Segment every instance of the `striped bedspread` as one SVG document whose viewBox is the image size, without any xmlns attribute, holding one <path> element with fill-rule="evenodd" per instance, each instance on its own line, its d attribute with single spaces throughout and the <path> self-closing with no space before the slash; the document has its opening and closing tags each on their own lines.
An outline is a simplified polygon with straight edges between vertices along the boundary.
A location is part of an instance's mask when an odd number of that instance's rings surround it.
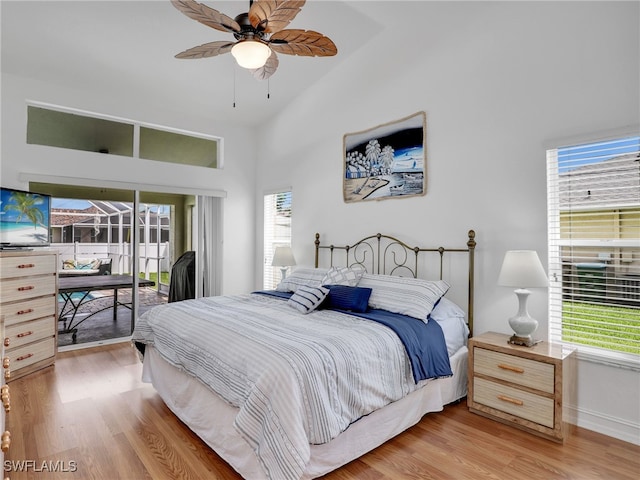
<svg viewBox="0 0 640 480">
<path fill-rule="evenodd" d="M 320 310 L 304 315 L 287 305 L 283 299 L 261 295 L 245 295 L 213 297 L 166 304 L 148 311 L 138 320 L 132 341 L 153 345 L 166 361 L 194 376 L 239 410 L 234 426 L 252 447 L 269 478 L 279 480 L 300 478 L 310 457 L 309 445 L 326 443 L 338 435 L 358 418 L 401 398 L 420 386 L 415 384 L 410 363 L 401 341 L 391 329 L 373 321 L 330 310 Z"/>
</svg>

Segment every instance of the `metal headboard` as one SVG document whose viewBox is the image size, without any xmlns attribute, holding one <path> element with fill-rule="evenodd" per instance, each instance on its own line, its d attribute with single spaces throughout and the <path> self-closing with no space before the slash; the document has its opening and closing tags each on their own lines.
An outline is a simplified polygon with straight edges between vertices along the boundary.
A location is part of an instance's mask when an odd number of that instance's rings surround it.
<svg viewBox="0 0 640 480">
<path fill-rule="evenodd" d="M 329 267 L 334 266 L 334 261 L 345 266 L 361 265 L 368 273 L 418 277 L 420 264 L 419 259 L 420 254 L 426 252 L 439 253 L 439 278 L 443 280 L 443 265 L 445 253 L 466 253 L 468 257 L 468 295 L 467 318 L 470 335 L 473 335 L 474 275 L 474 255 L 476 244 L 474 230 L 468 230 L 467 248 L 452 248 L 438 247 L 432 248 L 412 247 L 397 238 L 379 233 L 364 238 L 351 245 L 342 246 L 330 245 L 321 245 L 319 232 L 315 236 L 315 268 L 319 266 L 321 250 L 329 250 Z M 341 253 L 334 257 L 334 253 Z"/>
</svg>

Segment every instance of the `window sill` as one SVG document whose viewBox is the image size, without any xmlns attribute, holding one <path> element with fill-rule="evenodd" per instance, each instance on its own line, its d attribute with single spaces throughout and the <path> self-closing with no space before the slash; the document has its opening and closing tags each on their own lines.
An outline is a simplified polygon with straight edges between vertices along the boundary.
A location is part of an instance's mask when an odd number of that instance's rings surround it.
<svg viewBox="0 0 640 480">
<path fill-rule="evenodd" d="M 607 351 L 606 353 L 599 349 L 592 348 L 585 346 L 565 343 L 577 349 L 577 356 L 578 360 L 629 370 L 636 372 L 640 372 L 640 356 L 632 354 Z"/>
</svg>

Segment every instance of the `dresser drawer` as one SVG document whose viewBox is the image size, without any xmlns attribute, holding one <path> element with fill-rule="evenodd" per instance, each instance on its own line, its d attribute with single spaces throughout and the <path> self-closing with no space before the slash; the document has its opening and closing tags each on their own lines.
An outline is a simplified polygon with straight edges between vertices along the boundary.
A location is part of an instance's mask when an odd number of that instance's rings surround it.
<svg viewBox="0 0 640 480">
<path fill-rule="evenodd" d="M 21 346 L 50 336 L 54 336 L 56 332 L 56 321 L 54 316 L 52 316 L 28 322 L 13 325 L 5 327 L 5 345 L 9 354 L 16 348 Z"/>
<path fill-rule="evenodd" d="M 14 324 L 41 318 L 46 316 L 55 315 L 56 311 L 56 298 L 54 294 L 49 296 L 41 297 L 24 301 L 14 302 L 16 303 L 3 304 L 0 308 L 1 313 L 5 318 L 5 325 L 10 326 Z"/>
<path fill-rule="evenodd" d="M 31 255 L 27 257 L 4 257 L 0 258 L 0 278 L 4 279 L 6 278 L 21 277 L 48 274 L 52 274 L 56 272 L 56 255 Z"/>
<path fill-rule="evenodd" d="M 482 374 L 552 394 L 554 393 L 554 365 L 548 363 L 540 362 L 481 348 L 475 346 L 473 371 L 477 374 Z"/>
<path fill-rule="evenodd" d="M 0 297 L 3 303 L 18 300 L 25 300 L 31 298 L 47 295 L 53 295 L 56 291 L 56 279 L 55 275 L 45 275 L 47 276 L 4 279 L 0 282 Z"/>
<path fill-rule="evenodd" d="M 9 357 L 10 363 L 11 378 L 14 378 L 14 374 L 19 372 L 19 370 L 27 367 L 33 364 L 52 357 L 55 355 L 55 337 L 51 337 L 16 348 L 5 352 L 5 356 Z"/>
<path fill-rule="evenodd" d="M 481 378 L 474 378 L 473 401 L 495 409 L 536 423 L 550 428 L 554 428 L 554 401 L 553 399 L 520 390 Z"/>
</svg>

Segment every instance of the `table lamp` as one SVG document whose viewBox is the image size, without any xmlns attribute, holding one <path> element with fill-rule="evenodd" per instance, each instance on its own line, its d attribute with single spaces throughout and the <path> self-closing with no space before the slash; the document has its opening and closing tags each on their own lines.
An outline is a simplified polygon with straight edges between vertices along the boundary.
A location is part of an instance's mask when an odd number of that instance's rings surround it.
<svg viewBox="0 0 640 480">
<path fill-rule="evenodd" d="M 287 268 L 296 264 L 292 251 L 291 247 L 287 246 L 279 246 L 281 247 L 276 247 L 271 266 L 279 266 L 281 271 L 282 279 L 283 281 L 286 277 L 287 273 Z"/>
<path fill-rule="evenodd" d="M 509 319 L 509 325 L 515 333 L 509 338 L 509 343 L 531 347 L 537 342 L 532 339 L 532 335 L 538 327 L 538 322 L 530 316 L 527 310 L 527 299 L 531 292 L 526 288 L 543 287 L 548 286 L 548 279 L 538 256 L 536 252 L 531 250 L 513 250 L 506 252 L 498 280 L 498 285 L 503 286 L 516 287 L 515 292 L 518 298 L 519 306 L 517 314 Z"/>
</svg>

